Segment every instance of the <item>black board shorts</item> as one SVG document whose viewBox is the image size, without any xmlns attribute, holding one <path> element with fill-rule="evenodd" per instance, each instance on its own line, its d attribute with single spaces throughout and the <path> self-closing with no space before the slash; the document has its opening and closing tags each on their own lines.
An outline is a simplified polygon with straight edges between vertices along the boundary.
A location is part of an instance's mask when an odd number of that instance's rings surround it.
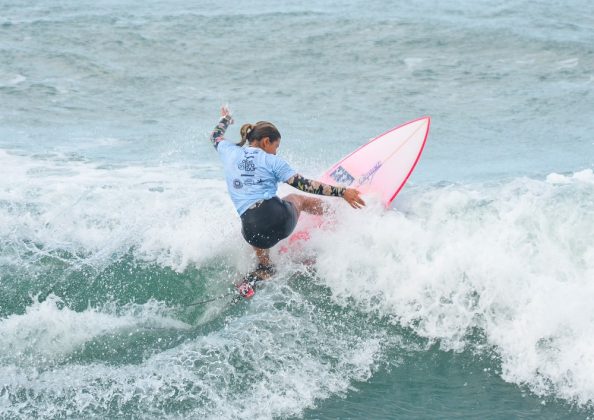
<svg viewBox="0 0 594 420">
<path fill-rule="evenodd" d="M 298 215 L 294 205 L 277 197 L 272 198 L 258 203 L 250 208 L 241 215 L 242 227 L 242 234 L 244 238 L 250 245 L 263 249 L 269 249 L 283 239 L 287 238 L 293 231 L 297 223 Z"/>
</svg>

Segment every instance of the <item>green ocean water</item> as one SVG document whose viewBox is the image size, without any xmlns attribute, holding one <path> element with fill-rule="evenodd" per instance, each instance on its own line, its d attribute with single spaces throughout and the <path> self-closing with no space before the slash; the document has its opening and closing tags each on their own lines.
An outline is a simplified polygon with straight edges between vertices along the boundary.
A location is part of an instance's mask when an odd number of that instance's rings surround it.
<svg viewBox="0 0 594 420">
<path fill-rule="evenodd" d="M 274 282 L 260 288 L 256 300 L 232 305 L 229 296 L 211 305 L 192 305 L 197 298 L 225 292 L 229 275 L 223 264 L 214 264 L 180 273 L 124 255 L 117 262 L 99 270 L 89 267 L 61 276 L 65 265 L 55 260 L 72 261 L 72 256 L 62 254 L 37 262 L 38 277 L 60 279 L 48 295 L 40 294 L 33 299 L 44 303 L 32 304 L 25 292 L 43 288 L 23 280 L 36 277 L 30 273 L 4 278 L 2 294 L 3 324 L 24 312 L 20 324 L 26 329 L 14 335 L 37 333 L 21 339 L 29 342 L 15 354 L 3 357 L 3 364 L 15 357 L 25 366 L 18 384 L 3 388 L 11 407 L 27 407 L 20 413 L 27 417 L 68 417 L 73 414 L 89 418 L 100 417 L 178 417 L 195 416 L 249 417 L 274 416 L 304 418 L 581 418 L 589 416 L 588 412 L 556 398 L 535 396 L 528 387 L 505 382 L 501 377 L 501 358 L 478 329 L 468 333 L 468 347 L 462 352 L 444 350 L 438 341 L 419 337 L 412 328 L 403 328 L 395 318 L 359 309 L 354 301 L 349 305 L 335 304 L 331 292 L 314 272 L 297 271 L 280 275 Z M 152 374 L 120 379 L 95 377 L 80 389 L 65 378 L 105 365 L 116 371 L 143 370 L 160 354 L 172 353 L 181 356 L 179 349 L 188 346 L 197 354 L 186 369 L 196 369 L 195 375 L 205 379 L 202 386 L 167 375 L 157 366 L 149 366 Z M 309 396 L 309 406 L 296 417 L 290 412 L 303 396 L 302 384 L 290 381 L 304 372 L 293 372 L 294 364 L 307 371 L 309 367 L 301 361 L 311 357 L 318 359 L 323 368 L 321 373 L 335 380 L 326 384 L 313 382 L 317 392 Z M 65 356 L 60 350 L 76 341 L 76 323 L 86 321 L 79 314 L 87 314 L 93 323 L 106 321 L 101 316 L 132 317 L 134 322 L 100 332 L 73 346 Z M 282 408 L 262 399 L 252 390 L 277 384 L 273 379 L 277 368 L 290 387 L 275 395 L 274 400 L 293 403 Z M 250 397 L 231 407 L 212 407 L 211 392 L 239 398 L 248 391 Z M 263 335 L 275 335 L 272 349 L 253 342 Z M 94 395 L 93 402 L 81 410 L 80 399 L 86 394 Z M 65 328 L 46 337 L 52 324 L 66 323 Z M 60 390 L 43 388 L 53 375 Z M 275 346 L 287 347 L 280 358 L 267 354 L 275 351 Z M 374 356 L 367 364 L 357 359 L 368 355 L 370 342 Z M 352 375 L 347 385 L 340 380 L 345 371 Z M 301 331 L 286 331 L 287 320 Z M 239 340 L 220 346 L 218 340 Z M 33 325 L 42 318 L 45 325 Z M 352 352 L 359 345 L 362 353 Z M 142 381 L 154 382 L 147 387 Z M 115 393 L 110 387 L 121 387 Z M 245 334 L 255 336 L 243 340 Z"/>
</svg>

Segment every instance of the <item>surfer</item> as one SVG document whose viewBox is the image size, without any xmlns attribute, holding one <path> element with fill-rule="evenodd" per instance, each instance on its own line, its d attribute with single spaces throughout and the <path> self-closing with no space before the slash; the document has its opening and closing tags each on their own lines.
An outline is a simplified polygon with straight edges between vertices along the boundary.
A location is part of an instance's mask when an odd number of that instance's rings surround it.
<svg viewBox="0 0 594 420">
<path fill-rule="evenodd" d="M 324 211 L 324 203 L 320 199 L 297 194 L 290 194 L 280 199 L 277 195 L 277 184 L 283 182 L 301 191 L 319 195 L 344 198 L 355 210 L 366 205 L 356 189 L 330 185 L 303 177 L 290 167 L 288 163 L 276 155 L 281 141 L 281 136 L 277 128 L 270 122 L 261 121 L 254 124 L 243 124 L 240 130 L 241 140 L 238 144 L 228 141 L 223 137 L 229 125 L 233 123 L 233 119 L 228 108 L 224 105 L 221 109 L 221 118 L 211 135 L 210 140 L 217 151 L 223 163 L 228 191 L 242 222 L 242 236 L 254 248 L 258 262 L 257 268 L 249 275 L 260 280 L 268 278 L 274 273 L 268 250 L 293 232 L 301 211 L 320 216 Z"/>
</svg>

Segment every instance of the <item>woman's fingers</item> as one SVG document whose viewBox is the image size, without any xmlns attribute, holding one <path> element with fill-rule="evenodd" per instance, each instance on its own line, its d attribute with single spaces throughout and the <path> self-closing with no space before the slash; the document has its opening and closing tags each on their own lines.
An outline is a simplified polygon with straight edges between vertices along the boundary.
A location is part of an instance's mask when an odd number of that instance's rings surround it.
<svg viewBox="0 0 594 420">
<path fill-rule="evenodd" d="M 231 112 L 228 106 L 229 105 L 223 105 L 221 108 L 221 117 L 228 117 L 230 120 L 230 124 L 233 124 L 234 122 L 232 117 Z"/>
<path fill-rule="evenodd" d="M 357 194 L 357 204 L 361 207 L 365 206 L 366 204 L 364 200 L 358 195 L 360 194 Z"/>
<path fill-rule="evenodd" d="M 365 204 L 364 200 L 359 196 L 359 191 L 355 189 L 347 189 L 344 194 L 344 198 L 349 204 L 352 207 L 356 209 L 362 208 Z"/>
<path fill-rule="evenodd" d="M 229 105 L 223 105 L 221 108 L 221 116 L 225 116 L 230 115 L 230 110 L 228 106 Z"/>
</svg>

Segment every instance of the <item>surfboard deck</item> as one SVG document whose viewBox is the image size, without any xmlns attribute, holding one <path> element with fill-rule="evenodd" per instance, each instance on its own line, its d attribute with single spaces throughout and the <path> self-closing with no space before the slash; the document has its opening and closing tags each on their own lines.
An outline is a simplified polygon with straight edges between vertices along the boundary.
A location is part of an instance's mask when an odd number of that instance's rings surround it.
<svg viewBox="0 0 594 420">
<path fill-rule="evenodd" d="M 324 172 L 319 180 L 325 183 L 358 189 L 363 195 L 376 195 L 387 209 L 402 189 L 412 173 L 418 162 L 425 146 L 430 126 L 430 117 L 426 116 L 408 122 L 393 128 L 372 139 L 341 159 Z M 285 253 L 294 248 L 298 248 L 300 244 L 309 239 L 311 229 L 324 227 L 323 218 L 303 214 L 294 233 L 282 243 L 280 252 Z"/>
<path fill-rule="evenodd" d="M 378 194 L 384 206 L 389 206 L 402 189 L 412 173 L 419 160 L 427 140 L 430 126 L 430 117 L 422 117 L 396 127 L 372 139 L 349 154 L 330 167 L 319 179 L 323 182 L 357 189 L 363 194 Z"/>
</svg>

